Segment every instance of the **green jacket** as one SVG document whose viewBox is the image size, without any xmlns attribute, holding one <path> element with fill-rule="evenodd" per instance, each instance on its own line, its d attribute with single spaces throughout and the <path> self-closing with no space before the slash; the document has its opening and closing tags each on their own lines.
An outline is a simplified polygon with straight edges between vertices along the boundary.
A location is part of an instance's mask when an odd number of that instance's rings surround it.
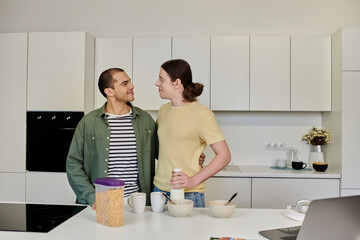
<svg viewBox="0 0 360 240">
<path fill-rule="evenodd" d="M 105 103 L 102 107 L 91 112 L 82 118 L 75 131 L 68 154 L 66 164 L 66 168 L 68 180 L 77 197 L 76 202 L 91 205 L 95 202 L 95 191 L 94 182 L 96 178 L 100 178 L 107 177 L 108 164 L 110 140 L 110 128 L 105 116 Z M 137 107 L 133 107 L 129 102 L 129 105 L 132 109 L 133 115 L 132 122 L 135 134 L 137 147 L 138 160 L 139 182 L 141 191 L 147 193 L 147 205 L 150 205 L 150 194 L 153 189 L 153 179 L 155 171 L 155 160 L 158 154 L 158 146 L 157 127 L 152 117 L 146 112 Z"/>
</svg>

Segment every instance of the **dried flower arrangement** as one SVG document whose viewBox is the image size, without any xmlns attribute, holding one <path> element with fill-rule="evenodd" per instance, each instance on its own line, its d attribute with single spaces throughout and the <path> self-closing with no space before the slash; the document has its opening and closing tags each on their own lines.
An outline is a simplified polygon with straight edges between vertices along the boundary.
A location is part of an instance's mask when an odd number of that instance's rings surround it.
<svg viewBox="0 0 360 240">
<path fill-rule="evenodd" d="M 313 127 L 309 132 L 308 134 L 303 135 L 301 139 L 302 141 L 306 141 L 308 144 L 317 145 L 323 145 L 330 142 L 330 132 L 327 130 L 319 129 L 315 127 Z"/>
</svg>

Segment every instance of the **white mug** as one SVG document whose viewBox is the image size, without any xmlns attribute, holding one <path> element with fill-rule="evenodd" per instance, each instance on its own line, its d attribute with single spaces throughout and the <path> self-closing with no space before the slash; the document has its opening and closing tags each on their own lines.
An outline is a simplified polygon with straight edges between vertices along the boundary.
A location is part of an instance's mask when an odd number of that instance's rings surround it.
<svg viewBox="0 0 360 240">
<path fill-rule="evenodd" d="M 296 204 L 296 208 L 297 212 L 305 214 L 306 213 L 308 208 L 310 204 L 310 200 L 299 200 Z"/>
<path fill-rule="evenodd" d="M 151 203 L 152 211 L 158 213 L 163 211 L 164 210 L 165 202 L 165 198 L 162 194 L 161 192 L 152 192 L 151 195 Z"/>
<path fill-rule="evenodd" d="M 276 166 L 279 168 L 286 168 L 287 164 L 287 160 L 283 159 L 277 159 L 276 162 Z"/>
<path fill-rule="evenodd" d="M 145 209 L 146 201 L 146 193 L 142 193 L 138 192 L 136 193 L 132 193 L 128 199 L 127 201 L 129 206 L 131 207 L 134 213 L 144 213 Z"/>
</svg>

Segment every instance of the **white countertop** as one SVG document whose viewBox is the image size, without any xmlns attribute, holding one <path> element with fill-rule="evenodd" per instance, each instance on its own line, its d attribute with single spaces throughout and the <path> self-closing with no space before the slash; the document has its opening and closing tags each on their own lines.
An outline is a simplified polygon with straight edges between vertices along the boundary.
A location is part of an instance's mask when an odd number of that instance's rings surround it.
<svg viewBox="0 0 360 240">
<path fill-rule="evenodd" d="M 324 172 L 317 172 L 312 169 L 310 171 L 300 170 L 294 170 L 290 167 L 283 169 L 272 169 L 271 166 L 258 166 L 236 165 L 229 165 L 219 172 L 214 176 L 219 177 L 240 177 L 263 178 L 307 178 L 340 179 L 341 175 L 339 170 L 329 168 Z"/>
<path fill-rule="evenodd" d="M 211 216 L 208 208 L 194 208 L 192 212 L 188 217 L 182 218 L 175 218 L 167 211 L 160 213 L 153 213 L 150 207 L 147 208 L 144 214 L 133 214 L 127 205 L 124 212 L 124 225 L 117 228 L 107 227 L 96 222 L 96 212 L 89 207 L 60 225 L 48 233 L 14 232 L 0 231 L 0 239 L 23 240 L 75 240 L 84 239 L 88 240 L 103 239 L 109 240 L 130 239 L 180 240 L 187 239 L 195 240 L 197 239 L 208 240 L 212 237 L 234 237 L 250 239 L 265 239 L 258 232 L 263 230 L 286 227 L 298 226 L 302 223 L 290 219 L 285 216 L 286 209 L 245 209 L 237 208 L 234 213 L 230 218 L 222 219 Z"/>
</svg>

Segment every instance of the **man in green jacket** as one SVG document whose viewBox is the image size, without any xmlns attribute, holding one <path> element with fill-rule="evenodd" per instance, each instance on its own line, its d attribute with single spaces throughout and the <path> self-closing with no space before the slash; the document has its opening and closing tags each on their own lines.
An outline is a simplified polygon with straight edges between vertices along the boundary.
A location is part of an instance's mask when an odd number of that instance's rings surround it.
<svg viewBox="0 0 360 240">
<path fill-rule="evenodd" d="M 95 193 L 94 182 L 96 178 L 111 177 L 121 179 L 125 181 L 125 198 L 134 192 L 139 191 L 147 193 L 147 205 L 150 205 L 150 194 L 153 188 L 152 184 L 155 170 L 155 159 L 158 153 L 158 146 L 157 127 L 152 117 L 146 112 L 136 107 L 132 106 L 130 102 L 134 100 L 134 87 L 129 77 L 124 70 L 117 68 L 105 70 L 101 75 L 98 83 L 99 89 L 107 101 L 102 107 L 91 112 L 85 116 L 79 123 L 74 134 L 67 158 L 66 165 L 68 180 L 77 197 L 76 202 L 91 205 L 95 210 Z"/>
</svg>

